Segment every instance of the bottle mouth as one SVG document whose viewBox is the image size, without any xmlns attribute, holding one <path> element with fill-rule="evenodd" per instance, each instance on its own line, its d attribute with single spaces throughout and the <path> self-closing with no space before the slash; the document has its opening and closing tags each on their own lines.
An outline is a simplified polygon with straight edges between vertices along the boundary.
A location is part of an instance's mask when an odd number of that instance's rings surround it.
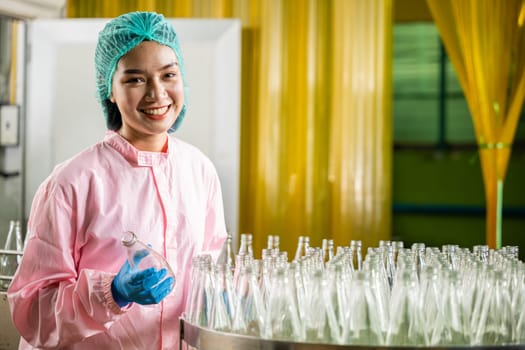
<svg viewBox="0 0 525 350">
<path fill-rule="evenodd" d="M 123 235 L 121 239 L 121 243 L 125 246 L 130 246 L 136 243 L 137 239 L 137 238 L 134 232 L 128 231 L 126 231 Z"/>
</svg>

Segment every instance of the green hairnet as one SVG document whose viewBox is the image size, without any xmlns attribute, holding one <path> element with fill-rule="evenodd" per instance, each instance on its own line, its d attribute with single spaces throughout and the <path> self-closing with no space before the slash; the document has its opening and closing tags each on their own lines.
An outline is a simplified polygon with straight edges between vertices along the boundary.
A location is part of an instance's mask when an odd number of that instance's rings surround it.
<svg viewBox="0 0 525 350">
<path fill-rule="evenodd" d="M 116 104 L 112 103 L 109 99 L 112 91 L 112 82 L 116 67 L 121 57 L 145 40 L 158 42 L 169 47 L 175 52 L 179 65 L 183 81 L 185 96 L 187 96 L 187 87 L 183 59 L 176 32 L 171 24 L 165 19 L 163 15 L 152 12 L 131 12 L 112 19 L 99 34 L 95 55 L 95 61 L 96 79 L 98 99 L 102 106 L 108 129 L 117 131 L 122 125 L 122 120 L 120 112 Z M 186 97 L 183 107 L 175 122 L 168 131 L 173 133 L 180 125 L 187 110 Z"/>
</svg>

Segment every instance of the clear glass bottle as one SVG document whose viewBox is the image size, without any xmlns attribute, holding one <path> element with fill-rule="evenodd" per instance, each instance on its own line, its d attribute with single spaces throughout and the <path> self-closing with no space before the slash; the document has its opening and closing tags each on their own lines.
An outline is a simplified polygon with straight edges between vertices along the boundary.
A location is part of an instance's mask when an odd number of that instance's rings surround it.
<svg viewBox="0 0 525 350">
<path fill-rule="evenodd" d="M 392 291 L 390 317 L 388 330 L 386 338 L 386 345 L 395 346 L 420 346 L 424 343 L 421 334 L 421 325 L 417 323 L 416 314 L 417 310 L 415 301 L 418 299 L 419 291 L 417 272 L 415 268 L 404 268 L 398 271 L 399 276 L 395 279 L 395 283 Z"/>
<path fill-rule="evenodd" d="M 215 265 L 215 274 L 214 276 L 215 280 L 213 294 L 213 300 L 211 306 L 209 324 L 209 328 L 214 330 L 226 332 L 231 331 L 231 324 L 234 313 L 234 306 L 235 300 L 231 277 L 231 271 L 226 264 Z"/>
<path fill-rule="evenodd" d="M 427 265 L 421 270 L 420 281 L 420 291 L 417 303 L 417 312 L 416 316 L 418 321 L 422 326 L 424 346 L 434 346 L 439 345 L 442 340 L 445 325 L 444 321 L 442 297 L 444 292 L 438 270 L 435 266 Z"/>
<path fill-rule="evenodd" d="M 465 299 L 464 294 L 464 289 L 461 283 L 460 273 L 456 270 L 449 269 L 444 271 L 443 278 L 443 297 L 442 301 L 443 313 L 443 329 L 442 338 L 440 342 L 440 346 L 461 346 L 468 345 L 467 340 L 465 336 L 466 324 L 469 321 L 465 315 L 465 307 L 464 303 Z"/>
<path fill-rule="evenodd" d="M 185 314 L 184 316 L 186 320 L 191 322 L 194 318 L 193 313 L 195 309 L 194 304 L 195 306 L 197 296 L 198 284 L 200 280 L 200 261 L 203 257 L 201 255 L 197 255 L 192 258 L 192 269 L 190 275 L 190 282 L 189 291 L 186 297 L 185 310 Z"/>
<path fill-rule="evenodd" d="M 298 307 L 289 282 L 287 268 L 283 267 L 278 267 L 274 272 L 274 277 L 272 281 L 272 286 L 269 297 L 265 321 L 265 328 L 264 337 L 272 339 L 296 341 L 302 341 L 306 338 L 303 326 L 299 316 Z"/>
<path fill-rule="evenodd" d="M 348 304 L 348 310 L 344 324 L 342 337 L 345 343 L 359 345 L 383 345 L 385 336 L 381 328 L 382 320 L 380 320 L 381 314 L 377 309 L 377 303 L 372 293 L 372 289 L 370 285 L 370 281 L 371 277 L 368 271 L 357 271 L 355 274 Z"/>
<path fill-rule="evenodd" d="M 5 243 L 3 249 L 12 252 L 9 254 L 1 254 L 0 259 L 0 275 L 7 276 L 13 276 L 15 273 L 18 266 L 19 260 L 20 257 L 16 254 L 17 250 L 21 252 L 22 248 L 22 243 L 20 234 L 17 235 L 16 227 L 16 222 L 12 219 L 9 224 L 9 228 L 7 234 Z M 0 290 L 6 290 L 9 285 L 9 280 L 0 280 Z"/>
<path fill-rule="evenodd" d="M 414 262 L 416 266 L 418 277 L 418 278 L 421 276 L 421 272 L 423 269 L 425 265 L 425 251 L 426 251 L 424 243 L 416 243 L 412 244 L 411 249 L 413 256 Z"/>
<path fill-rule="evenodd" d="M 353 253 L 353 269 L 357 271 L 362 270 L 362 260 L 363 262 L 362 255 L 362 242 L 359 240 L 351 240 L 350 243 L 350 247 Z"/>
<path fill-rule="evenodd" d="M 322 268 L 312 272 L 308 282 L 309 288 L 305 289 L 306 292 L 304 305 L 303 305 L 305 317 L 303 323 L 305 330 L 306 341 L 311 342 L 322 342 L 327 343 L 332 341 L 331 327 L 338 329 L 337 320 L 333 316 L 330 320 L 327 311 L 331 306 L 326 302 L 325 298 L 328 294 Z M 329 315 L 334 316 L 333 312 Z"/>
<path fill-rule="evenodd" d="M 127 248 L 128 257 L 128 261 L 132 269 L 141 270 L 149 268 L 153 268 L 157 270 L 166 269 L 166 274 L 163 279 L 158 282 L 157 285 L 166 279 L 172 276 L 175 281 L 175 275 L 166 259 L 158 252 L 151 247 L 140 240 L 134 232 L 128 231 L 122 236 L 121 243 Z"/>
<path fill-rule="evenodd" d="M 265 307 L 257 279 L 250 265 L 247 265 L 242 268 L 238 293 L 236 301 L 235 313 L 233 318 L 232 327 L 233 332 L 246 335 L 260 337 L 264 330 L 264 323 L 266 314 Z"/>
<path fill-rule="evenodd" d="M 296 250 L 295 255 L 293 260 L 296 261 L 300 261 L 302 257 L 306 256 L 308 252 L 309 248 L 309 237 L 307 236 L 299 236 Z"/>
<path fill-rule="evenodd" d="M 233 270 L 235 266 L 235 259 L 233 249 L 233 240 L 232 235 L 228 232 L 227 236 L 226 240 L 225 240 L 220 253 L 216 261 L 216 265 L 224 265 L 232 271 L 234 271 Z"/>
<path fill-rule="evenodd" d="M 210 327 L 210 315 L 212 308 L 212 304 L 214 292 L 212 264 L 211 256 L 205 254 L 204 258 L 199 260 L 199 279 L 195 291 L 194 301 L 192 303 L 192 308 L 190 311 L 191 317 L 190 322 L 201 327 Z"/>
<path fill-rule="evenodd" d="M 15 221 L 15 243 L 16 249 L 18 252 L 22 252 L 24 248 L 24 244 L 22 236 L 20 221 L 16 220 L 18 221 Z M 21 261 L 22 255 L 18 253 L 17 258 L 17 263 L 18 265 Z"/>
<path fill-rule="evenodd" d="M 273 249 L 274 241 L 274 236 L 272 235 L 268 235 L 267 238 L 267 245 L 266 249 L 270 250 Z"/>
<path fill-rule="evenodd" d="M 253 257 L 253 246 L 252 242 L 253 238 L 252 234 L 248 233 L 242 233 L 240 236 L 240 244 L 239 249 L 237 255 L 246 255 L 252 257 Z"/>
<path fill-rule="evenodd" d="M 484 292 L 482 300 L 480 304 L 480 311 L 475 336 L 475 345 L 501 345 L 509 343 L 512 337 L 512 327 L 513 323 L 510 297 L 508 287 L 508 282 L 503 272 L 490 267 L 486 269 L 484 280 Z"/>
<path fill-rule="evenodd" d="M 342 266 L 334 262 L 330 262 L 326 264 L 324 274 L 324 288 L 322 297 L 323 297 L 326 308 L 328 323 L 330 337 L 330 341 L 334 343 L 342 343 L 342 328 L 345 324 L 345 315 L 347 310 L 348 302 L 347 296 L 346 294 L 347 290 L 341 287 L 341 280 Z"/>
<path fill-rule="evenodd" d="M 279 251 L 280 249 L 280 236 L 278 235 L 274 235 L 273 238 L 273 248 L 271 249 Z"/>
</svg>

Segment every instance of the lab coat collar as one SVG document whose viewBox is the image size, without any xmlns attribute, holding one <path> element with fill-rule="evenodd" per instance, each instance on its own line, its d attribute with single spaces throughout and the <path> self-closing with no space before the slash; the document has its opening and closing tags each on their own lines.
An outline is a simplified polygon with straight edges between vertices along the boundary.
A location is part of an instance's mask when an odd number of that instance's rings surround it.
<svg viewBox="0 0 525 350">
<path fill-rule="evenodd" d="M 171 138 L 168 136 L 168 146 L 166 152 L 158 152 L 140 151 L 115 131 L 107 130 L 104 141 L 120 153 L 129 161 L 133 164 L 140 166 L 153 167 L 161 165 L 166 163 L 170 152 L 173 147 Z"/>
</svg>

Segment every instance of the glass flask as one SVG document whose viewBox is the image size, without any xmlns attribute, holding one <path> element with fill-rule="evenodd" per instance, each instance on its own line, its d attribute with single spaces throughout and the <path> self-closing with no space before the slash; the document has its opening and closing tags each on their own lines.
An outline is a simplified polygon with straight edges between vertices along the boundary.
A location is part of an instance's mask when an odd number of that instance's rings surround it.
<svg viewBox="0 0 525 350">
<path fill-rule="evenodd" d="M 153 268 L 157 270 L 166 269 L 166 274 L 163 279 L 158 282 L 154 287 L 166 279 L 172 276 L 175 281 L 175 275 L 166 259 L 159 253 L 150 246 L 141 241 L 134 232 L 128 231 L 122 236 L 121 243 L 127 248 L 128 257 L 128 261 L 133 270 L 142 270 L 150 268 Z"/>
</svg>

